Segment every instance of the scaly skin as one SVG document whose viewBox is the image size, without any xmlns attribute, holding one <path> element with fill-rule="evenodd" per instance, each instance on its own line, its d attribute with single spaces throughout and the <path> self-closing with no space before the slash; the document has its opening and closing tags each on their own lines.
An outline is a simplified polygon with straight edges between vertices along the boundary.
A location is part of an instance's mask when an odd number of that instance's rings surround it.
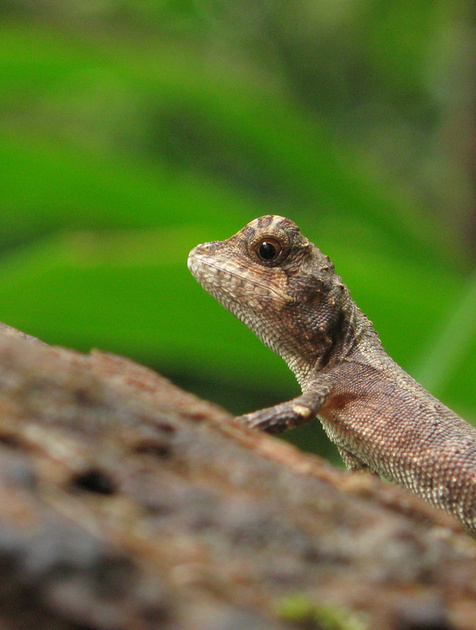
<svg viewBox="0 0 476 630">
<path fill-rule="evenodd" d="M 196 246 L 189 255 L 188 264 L 190 271 L 208 292 L 243 322 L 269 347 L 286 361 L 294 373 L 302 389 L 302 395 L 290 401 L 239 417 L 246 425 L 276 432 L 312 421 L 317 415 L 331 440 L 335 442 L 347 467 L 352 470 L 366 468 L 411 490 L 433 504 L 454 514 L 470 534 L 476 537 L 476 429 L 442 404 L 397 365 L 386 353 L 370 321 L 357 307 L 329 259 L 304 237 L 293 222 L 283 217 L 269 215 L 254 220 L 229 239 Z"/>
</svg>

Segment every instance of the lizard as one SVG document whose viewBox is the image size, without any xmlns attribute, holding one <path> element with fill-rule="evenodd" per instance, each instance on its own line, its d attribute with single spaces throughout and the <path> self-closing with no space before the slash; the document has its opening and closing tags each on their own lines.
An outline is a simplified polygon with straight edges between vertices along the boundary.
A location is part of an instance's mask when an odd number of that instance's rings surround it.
<svg viewBox="0 0 476 630">
<path fill-rule="evenodd" d="M 476 429 L 434 397 L 396 363 L 385 351 L 371 321 L 359 308 L 328 257 L 304 236 L 293 221 L 277 215 L 266 215 L 252 221 L 230 238 L 198 245 L 189 253 L 188 266 L 195 279 L 227 309 L 241 320 L 272 350 L 283 358 L 294 373 L 302 391 L 295 399 L 237 417 L 247 426 L 275 433 L 319 419 L 327 435 L 336 445 L 348 470 L 368 470 L 413 492 L 436 506 L 453 514 L 469 534 L 476 536 Z"/>
</svg>

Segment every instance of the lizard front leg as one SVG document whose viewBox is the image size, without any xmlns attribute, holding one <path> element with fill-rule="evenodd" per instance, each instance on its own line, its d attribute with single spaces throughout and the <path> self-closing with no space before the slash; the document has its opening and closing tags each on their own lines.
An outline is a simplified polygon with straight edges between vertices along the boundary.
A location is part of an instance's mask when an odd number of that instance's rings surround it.
<svg viewBox="0 0 476 630">
<path fill-rule="evenodd" d="M 289 401 L 277 404 L 273 407 L 263 409 L 250 413 L 239 416 L 235 419 L 249 427 L 263 429 L 270 433 L 277 433 L 309 422 L 313 420 L 329 395 L 331 391 L 330 385 L 322 383 L 311 383 L 308 390 L 301 395 Z"/>
<path fill-rule="evenodd" d="M 337 446 L 340 455 L 348 471 L 361 471 L 365 470 L 374 474 L 377 474 L 365 463 L 355 455 L 343 447 Z"/>
</svg>

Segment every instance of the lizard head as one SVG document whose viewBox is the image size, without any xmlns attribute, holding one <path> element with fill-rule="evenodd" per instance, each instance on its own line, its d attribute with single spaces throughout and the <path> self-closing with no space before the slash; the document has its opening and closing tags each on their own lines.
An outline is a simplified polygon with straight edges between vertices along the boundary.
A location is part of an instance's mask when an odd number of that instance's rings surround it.
<svg viewBox="0 0 476 630">
<path fill-rule="evenodd" d="M 268 215 L 253 220 L 228 240 L 200 244 L 191 251 L 188 260 L 188 267 L 199 283 L 226 308 L 241 320 L 271 349 L 284 358 L 299 378 L 298 371 L 307 372 L 319 362 L 324 366 L 335 340 L 334 334 L 343 317 L 341 304 L 350 300 L 349 294 L 328 258 L 303 236 L 295 223 L 281 216 Z"/>
</svg>

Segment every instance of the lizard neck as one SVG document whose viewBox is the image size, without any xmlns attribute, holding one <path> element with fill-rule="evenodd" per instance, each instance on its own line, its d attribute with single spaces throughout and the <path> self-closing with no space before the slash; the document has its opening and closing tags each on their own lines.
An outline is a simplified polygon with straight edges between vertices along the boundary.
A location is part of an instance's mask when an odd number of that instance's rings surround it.
<svg viewBox="0 0 476 630">
<path fill-rule="evenodd" d="M 302 337 L 311 342 L 308 348 L 305 343 L 301 345 L 301 351 L 296 352 L 295 348 L 286 348 L 280 353 L 296 377 L 304 392 L 319 372 L 330 371 L 345 360 L 350 361 L 354 360 L 366 362 L 367 348 L 372 348 L 373 354 L 377 345 L 381 348 L 381 342 L 371 322 L 357 306 L 351 297 L 349 291 L 345 285 L 338 285 L 338 291 L 330 293 L 326 301 L 333 306 L 324 324 L 320 323 L 312 328 L 311 334 Z M 322 313 L 322 304 L 319 309 Z"/>
</svg>

